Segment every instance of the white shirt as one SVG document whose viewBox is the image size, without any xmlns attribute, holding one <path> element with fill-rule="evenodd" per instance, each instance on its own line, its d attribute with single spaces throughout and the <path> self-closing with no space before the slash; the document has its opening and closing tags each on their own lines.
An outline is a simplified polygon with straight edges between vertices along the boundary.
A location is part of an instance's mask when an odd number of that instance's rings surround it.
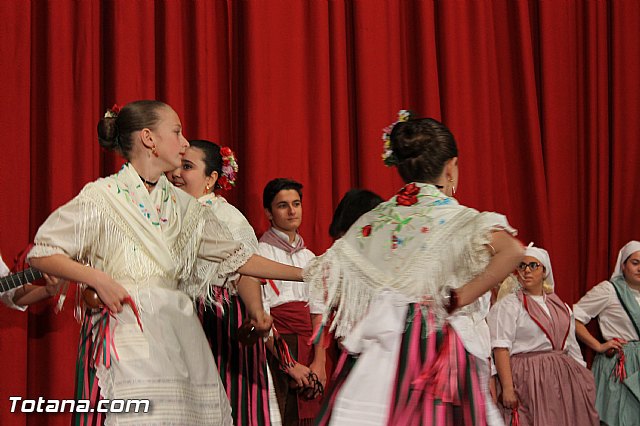
<svg viewBox="0 0 640 426">
<path fill-rule="evenodd" d="M 449 322 L 461 339 L 465 347 L 468 351 L 479 359 L 486 360 L 491 357 L 490 335 L 486 320 L 490 307 L 491 292 L 487 292 L 477 300 L 478 308 L 475 312 L 469 313 L 459 310 L 447 318 Z"/>
<path fill-rule="evenodd" d="M 241 242 L 251 249 L 252 252 L 257 252 L 258 248 L 258 242 L 253 229 L 243 214 L 223 197 L 210 193 L 199 198 L 200 203 L 211 208 L 220 222 L 224 223 L 228 228 L 234 240 Z M 231 295 L 237 294 L 237 284 L 240 274 L 237 273 L 229 276 L 226 285 Z"/>
<path fill-rule="evenodd" d="M 21 287 L 17 287 L 1 294 L 0 295 L 0 301 L 10 308 L 22 311 L 26 311 L 26 306 L 17 305 L 12 301 L 16 291 Z M 0 277 L 3 277 L 9 275 L 10 271 L 0 255 Z"/>
<path fill-rule="evenodd" d="M 639 340 L 639 337 L 630 319 L 621 304 L 612 283 L 608 281 L 603 281 L 590 290 L 573 306 L 575 318 L 585 324 L 593 318 L 597 316 L 601 332 L 605 340 L 609 340 L 615 338 L 621 338 L 628 341 Z M 637 302 L 640 304 L 640 292 L 630 287 L 630 290 Z"/>
<path fill-rule="evenodd" d="M 211 193 L 203 196 L 198 199 L 202 204 L 210 207 L 213 211 L 218 219 L 227 226 L 232 235 L 234 240 L 240 241 L 251 248 L 253 252 L 257 250 L 258 243 L 253 229 L 248 221 L 245 217 L 236 207 L 231 204 L 224 198 Z"/>
<path fill-rule="evenodd" d="M 272 280 L 281 294 L 277 295 L 269 283 L 262 286 L 263 303 L 267 312 L 272 308 L 286 303 L 300 301 L 309 302 L 309 285 L 303 282 Z M 302 268 L 306 266 L 309 261 L 316 257 L 312 252 L 306 248 L 293 254 L 290 254 L 280 249 L 266 243 L 260 242 L 258 246 L 258 253 L 267 258 L 285 264 Z M 274 228 L 272 228 L 276 235 L 288 243 L 289 237 L 284 233 Z M 312 313 L 321 313 L 323 307 L 311 304 L 310 309 Z M 296 239 L 300 237 L 296 234 Z"/>
<path fill-rule="evenodd" d="M 509 350 L 510 355 L 540 351 L 552 351 L 553 347 L 546 335 L 532 319 L 523 306 L 516 294 L 509 294 L 495 304 L 491 309 L 487 318 L 491 337 L 491 348 L 505 348 Z M 575 322 L 573 314 L 571 314 L 570 329 L 563 349 L 581 365 L 586 366 L 575 336 Z M 532 300 L 538 303 L 545 311 L 549 312 L 544 296 L 530 296 Z"/>
</svg>

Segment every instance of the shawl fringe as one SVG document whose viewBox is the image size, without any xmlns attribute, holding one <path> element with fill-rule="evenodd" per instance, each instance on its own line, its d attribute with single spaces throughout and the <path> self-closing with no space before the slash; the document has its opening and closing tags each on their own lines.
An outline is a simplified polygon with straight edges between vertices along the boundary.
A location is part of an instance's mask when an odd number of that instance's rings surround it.
<svg viewBox="0 0 640 426">
<path fill-rule="evenodd" d="M 392 259 L 384 265 L 373 265 L 355 248 L 347 242 L 345 238 L 339 240 L 324 254 L 311 261 L 304 272 L 304 281 L 309 283 L 313 300 L 324 300 L 323 323 L 327 324 L 331 313 L 335 308 L 335 316 L 331 322 L 330 331 L 334 331 L 337 337 L 346 337 L 356 323 L 364 317 L 373 299 L 384 289 L 393 289 L 408 298 L 410 302 L 420 303 L 427 297 L 432 299 L 432 307 L 438 327 L 442 325 L 447 315 L 443 307 L 443 302 L 448 287 L 458 288 L 482 272 L 491 258 L 485 244 L 490 243 L 491 232 L 506 228 L 494 220 L 486 219 L 484 215 L 494 215 L 490 213 L 479 213 L 472 209 L 465 208 L 441 226 L 432 229 L 421 246 L 405 259 Z M 478 309 L 478 301 L 460 310 L 471 313 Z"/>
</svg>

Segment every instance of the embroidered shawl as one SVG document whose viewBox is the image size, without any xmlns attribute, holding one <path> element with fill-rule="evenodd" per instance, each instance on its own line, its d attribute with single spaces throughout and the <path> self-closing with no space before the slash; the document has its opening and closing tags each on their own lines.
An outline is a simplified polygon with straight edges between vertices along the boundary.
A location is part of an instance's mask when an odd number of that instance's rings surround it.
<svg viewBox="0 0 640 426">
<path fill-rule="evenodd" d="M 453 198 L 446 196 L 433 185 L 416 183 L 420 191 L 408 202 L 395 196 L 364 215 L 325 253 L 310 262 L 304 273 L 305 281 L 310 284 L 311 300 L 325 302 L 324 322 L 334 310 L 335 314 L 331 327 L 338 337 L 344 337 L 365 314 L 372 300 L 385 289 L 391 289 L 403 295 L 411 302 L 419 302 L 428 297 L 434 300 L 434 312 L 439 323 L 447 316 L 442 306 L 447 287 L 460 287 L 481 272 L 489 262 L 490 255 L 485 245 L 490 242 L 491 232 L 502 229 L 515 234 L 515 230 L 509 226 L 504 216 L 493 213 L 484 213 L 462 206 Z M 480 308 L 476 302 L 462 309 L 469 315 Z"/>
</svg>

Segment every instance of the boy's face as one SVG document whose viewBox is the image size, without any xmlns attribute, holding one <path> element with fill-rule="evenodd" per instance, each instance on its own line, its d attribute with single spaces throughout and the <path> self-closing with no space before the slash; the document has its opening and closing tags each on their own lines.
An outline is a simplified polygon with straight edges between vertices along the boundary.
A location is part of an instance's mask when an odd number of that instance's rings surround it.
<svg viewBox="0 0 640 426">
<path fill-rule="evenodd" d="M 270 209 L 264 209 L 267 217 L 275 228 L 281 231 L 288 232 L 295 232 L 300 227 L 302 218 L 302 203 L 299 195 L 297 191 L 293 189 L 287 189 L 278 192 L 271 203 Z"/>
</svg>

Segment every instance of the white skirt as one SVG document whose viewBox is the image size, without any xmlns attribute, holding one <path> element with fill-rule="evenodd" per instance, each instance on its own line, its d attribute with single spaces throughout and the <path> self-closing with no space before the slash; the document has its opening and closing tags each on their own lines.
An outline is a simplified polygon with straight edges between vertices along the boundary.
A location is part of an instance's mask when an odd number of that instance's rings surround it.
<svg viewBox="0 0 640 426">
<path fill-rule="evenodd" d="M 182 292 L 172 288 L 176 284 L 163 282 L 159 278 L 152 286 L 134 287 L 125 286 L 137 303 L 144 331 L 140 330 L 132 310 L 125 305 L 123 312 L 110 319 L 111 330 L 118 358 L 111 351 L 112 363 L 108 370 L 102 362 L 97 370 L 102 399 L 150 399 L 150 408 L 148 413 L 111 413 L 107 415 L 105 425 L 133 424 L 228 425 L 232 424 L 231 409 L 223 387 L 209 346 L 191 300 Z"/>
</svg>

